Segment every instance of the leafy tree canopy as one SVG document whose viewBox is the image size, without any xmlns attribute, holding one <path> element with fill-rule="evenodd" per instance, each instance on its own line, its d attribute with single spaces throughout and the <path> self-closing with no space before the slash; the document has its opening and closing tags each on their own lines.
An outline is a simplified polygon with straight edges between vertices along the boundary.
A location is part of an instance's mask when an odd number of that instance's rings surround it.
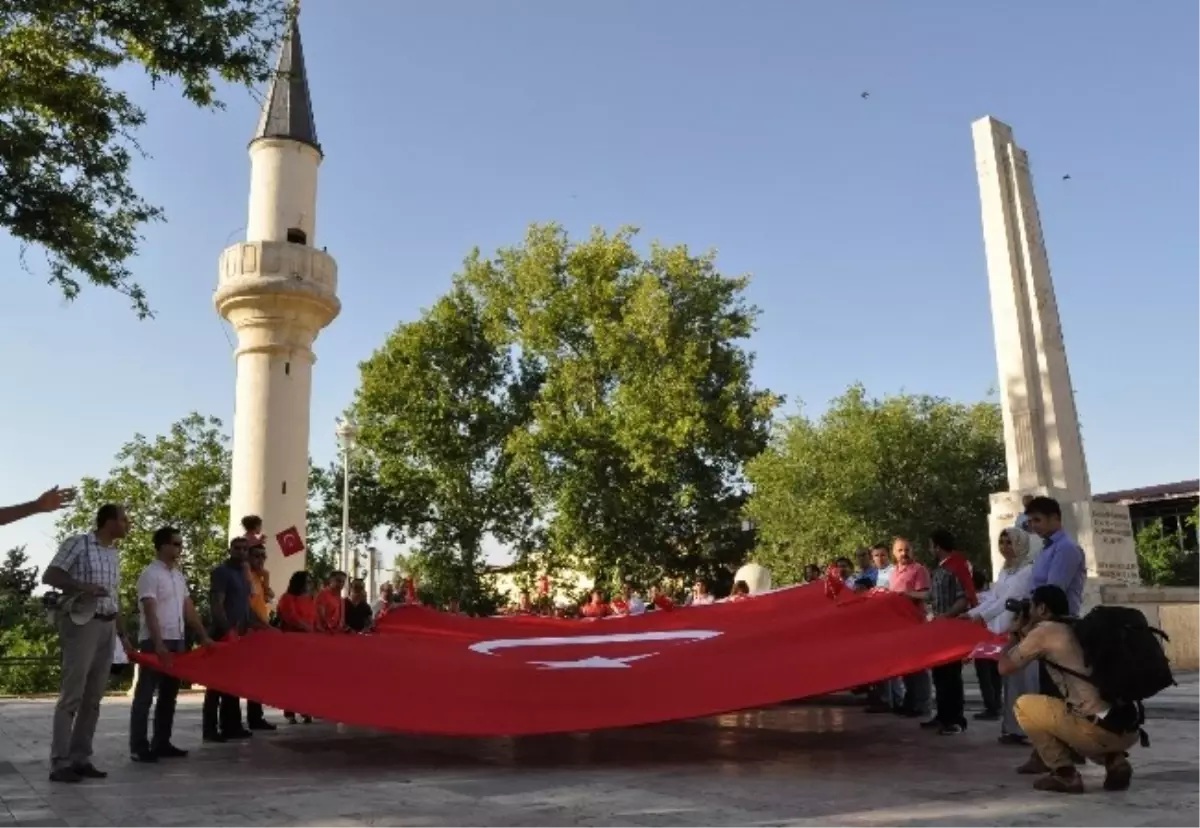
<svg viewBox="0 0 1200 828">
<path fill-rule="evenodd" d="M 1177 532 L 1166 531 L 1161 520 L 1156 520 L 1139 530 L 1135 539 L 1140 576 L 1144 584 L 1158 586 L 1200 586 L 1200 554 L 1194 549 L 1185 548 L 1184 539 L 1186 535 L 1185 527 L 1180 526 Z M 1186 520 L 1193 528 L 1200 523 L 1200 506 Z"/>
<path fill-rule="evenodd" d="M 106 479 L 84 478 L 79 487 L 79 495 L 57 523 L 60 540 L 70 535 L 93 530 L 97 511 L 105 503 L 124 504 L 130 521 L 130 534 L 121 542 L 122 587 L 121 606 L 128 616 L 136 612 L 136 577 L 155 557 L 151 539 L 154 531 L 165 524 L 179 528 L 185 543 L 181 565 L 197 603 L 206 605 L 209 571 L 224 559 L 228 549 L 229 508 L 231 451 L 220 420 L 194 413 L 174 424 L 168 433 L 151 439 L 139 434 L 121 448 Z"/>
<path fill-rule="evenodd" d="M 625 577 L 650 581 L 666 574 L 721 574 L 744 558 L 749 539 L 740 529 L 744 463 L 766 445 L 770 417 L 780 398 L 750 382 L 752 358 L 740 345 L 752 333 L 757 311 L 744 300 L 747 279 L 719 274 L 712 254 L 696 256 L 686 248 L 652 245 L 645 256 L 634 247 L 635 230 L 595 231 L 587 240 L 572 243 L 560 227 L 532 226 L 522 244 L 487 257 L 474 250 L 448 292 L 416 322 L 402 324 L 364 365 L 355 406 L 363 449 L 378 477 L 373 520 L 412 540 L 421 554 L 442 556 L 441 570 L 457 567 L 464 587 L 481 572 L 481 544 L 488 533 L 517 550 L 522 561 L 542 571 L 579 567 L 610 583 Z"/>
<path fill-rule="evenodd" d="M 754 491 L 747 508 L 759 532 L 758 562 L 770 568 L 778 581 L 799 580 L 805 563 L 825 563 L 858 547 L 903 535 L 912 539 L 920 551 L 932 530 L 947 528 L 976 565 L 988 566 L 991 547 L 987 534 L 988 495 L 1006 487 L 1001 415 L 996 403 L 960 404 L 929 396 L 903 395 L 874 399 L 858 384 L 834 401 L 820 419 L 793 416 L 779 424 L 770 448 L 747 466 Z"/>
<path fill-rule="evenodd" d="M 7 551 L 4 561 L 0 566 L 0 693 L 22 694 L 47 691 L 54 688 L 57 677 L 56 657 L 59 651 L 55 632 L 48 622 L 40 601 L 33 596 L 38 580 L 38 568 L 29 565 L 24 547 L 16 547 Z"/>
<path fill-rule="evenodd" d="M 118 69 L 130 65 L 141 67 L 154 83 L 175 81 L 185 98 L 202 107 L 219 107 L 215 79 L 243 85 L 257 84 L 269 76 L 271 51 L 281 37 L 287 9 L 286 0 L 187 0 L 183 3 L 148 0 L 0 0 L 0 225 L 23 245 L 40 247 L 46 254 L 49 278 L 69 300 L 79 293 L 83 281 L 125 294 L 141 318 L 152 312 L 143 289 L 135 282 L 127 262 L 136 253 L 145 223 L 162 219 L 162 211 L 139 196 L 130 179 L 131 157 L 141 152 L 134 135 L 146 119 L 145 112 L 111 84 Z"/>
</svg>

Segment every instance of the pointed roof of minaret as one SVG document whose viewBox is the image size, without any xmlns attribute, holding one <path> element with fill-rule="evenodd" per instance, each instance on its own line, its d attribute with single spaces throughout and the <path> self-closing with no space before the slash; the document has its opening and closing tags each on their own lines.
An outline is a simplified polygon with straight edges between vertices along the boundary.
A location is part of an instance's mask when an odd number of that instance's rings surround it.
<svg viewBox="0 0 1200 828">
<path fill-rule="evenodd" d="M 262 138 L 286 138 L 310 145 L 321 152 L 316 130 L 298 21 L 299 15 L 299 2 L 293 1 L 288 27 L 281 44 L 276 70 L 268 88 L 254 140 Z"/>
</svg>

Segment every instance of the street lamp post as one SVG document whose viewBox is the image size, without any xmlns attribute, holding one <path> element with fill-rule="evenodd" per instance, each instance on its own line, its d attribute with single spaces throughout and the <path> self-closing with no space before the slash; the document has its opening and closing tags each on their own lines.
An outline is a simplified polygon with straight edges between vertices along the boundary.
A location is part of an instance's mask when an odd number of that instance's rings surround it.
<svg viewBox="0 0 1200 828">
<path fill-rule="evenodd" d="M 341 545 L 341 569 L 346 572 L 349 577 L 353 577 L 350 549 L 349 515 L 350 489 L 350 459 L 357 440 L 358 430 L 353 420 L 349 418 L 337 420 L 335 433 L 342 450 L 343 462 L 342 530 Z"/>
</svg>

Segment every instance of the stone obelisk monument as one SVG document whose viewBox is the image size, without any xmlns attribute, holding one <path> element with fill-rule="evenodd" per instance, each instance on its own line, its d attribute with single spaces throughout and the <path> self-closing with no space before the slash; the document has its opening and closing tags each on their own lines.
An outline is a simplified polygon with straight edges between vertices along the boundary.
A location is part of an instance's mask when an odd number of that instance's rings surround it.
<svg viewBox="0 0 1200 828">
<path fill-rule="evenodd" d="M 309 423 L 314 339 L 339 313 L 336 261 L 315 244 L 318 169 L 324 156 L 317 137 L 295 3 L 254 138 L 249 145 L 251 176 L 246 240 L 229 247 L 221 254 L 219 280 L 213 301 L 218 312 L 233 325 L 238 338 L 231 497 L 231 535 L 241 533 L 240 519 L 247 514 L 261 515 L 269 542 L 267 566 L 275 592 L 281 595 L 291 574 L 305 567 L 305 554 L 284 557 L 274 535 L 293 527 L 305 537 L 309 464 Z"/>
<path fill-rule="evenodd" d="M 1086 553 L 1090 586 L 1113 582 L 1138 583 L 1138 571 L 1128 507 L 1093 501 L 1062 333 L 1027 153 L 1016 144 L 1010 127 L 989 116 L 976 121 L 972 126 L 979 184 L 1010 491 L 992 495 L 989 525 L 993 539 L 1014 522 L 1022 507 L 1022 496 L 1046 494 L 1061 502 L 1067 531 L 1076 537 Z M 994 570 L 999 566 L 998 553 L 993 553 Z"/>
</svg>

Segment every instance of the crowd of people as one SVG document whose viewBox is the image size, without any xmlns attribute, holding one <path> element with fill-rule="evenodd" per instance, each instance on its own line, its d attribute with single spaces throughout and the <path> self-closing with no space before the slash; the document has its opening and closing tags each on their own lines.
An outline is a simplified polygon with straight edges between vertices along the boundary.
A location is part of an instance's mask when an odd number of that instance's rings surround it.
<svg viewBox="0 0 1200 828">
<path fill-rule="evenodd" d="M 974 719 L 999 722 L 999 743 L 1034 748 L 1018 773 L 1037 775 L 1037 789 L 1075 794 L 1084 788 L 1076 766 L 1089 758 L 1106 766 L 1105 789 L 1127 789 L 1132 773 L 1126 754 L 1141 734 L 1141 699 L 1115 699 L 1098 686 L 1073 624 L 1080 612 L 1087 573 L 1083 550 L 1063 531 L 1061 506 L 1049 497 L 1028 497 L 1018 524 L 1005 529 L 998 540 L 1003 565 L 991 585 L 972 568 L 948 532 L 931 532 L 932 571 L 915 559 L 912 541 L 902 537 L 858 551 L 854 561 L 839 557 L 824 574 L 813 564 L 806 572 L 806 581 L 824 581 L 827 590 L 886 590 L 908 599 L 934 619 L 958 618 L 982 625 L 1007 640 L 996 660 L 974 660 L 985 708 Z M 244 534 L 230 541 L 228 559 L 210 573 L 210 624 L 201 620 L 179 567 L 182 539 L 178 530 L 165 525 L 152 536 L 156 558 L 137 578 L 140 625 L 136 649 L 155 654 L 165 664 L 187 647 L 188 630 L 202 647 L 230 634 L 275 626 L 287 634 L 364 632 L 397 601 L 390 583 L 372 605 L 360 580 L 352 580 L 346 597 L 347 574 L 335 571 L 319 589 L 308 572 L 294 573 L 271 613 L 276 596 L 269 581 L 261 520 L 252 515 L 243 520 Z M 121 505 L 105 504 L 97 513 L 95 530 L 65 540 L 44 573 L 44 583 L 62 594 L 56 609 L 62 656 L 62 685 L 54 716 L 50 780 L 70 783 L 107 776 L 92 764 L 92 742 L 116 644 L 133 651 L 120 623 L 118 542 L 128 533 L 129 522 Z M 869 711 L 922 719 L 919 726 L 948 737 L 965 732 L 963 662 L 956 661 L 866 687 Z M 171 742 L 178 681 L 163 672 L 140 669 L 130 716 L 130 758 L 149 763 L 187 755 Z M 275 730 L 258 702 L 247 700 L 244 720 L 238 698 L 209 688 L 204 698 L 202 736 L 207 743 L 246 739 L 256 730 Z M 646 600 L 628 583 L 611 601 L 597 590 L 577 610 L 583 619 L 671 611 L 677 605 L 664 592 L 651 587 Z M 70 490 L 52 490 L 31 503 L 0 511 L 7 520 L 57 508 L 70 500 Z M 717 601 L 702 580 L 696 582 L 684 603 L 699 606 Z M 535 614 L 540 609 L 525 592 L 510 613 Z M 739 580 L 727 600 L 749 599 L 750 586 Z M 288 722 L 311 721 L 304 713 L 283 711 Z"/>
</svg>

